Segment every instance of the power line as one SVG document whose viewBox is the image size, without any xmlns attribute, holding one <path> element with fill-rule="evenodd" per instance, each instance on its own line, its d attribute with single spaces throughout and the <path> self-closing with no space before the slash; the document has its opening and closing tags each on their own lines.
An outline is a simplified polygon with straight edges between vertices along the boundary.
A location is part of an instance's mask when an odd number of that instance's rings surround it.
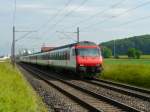
<svg viewBox="0 0 150 112">
<path fill-rule="evenodd" d="M 83 0 L 79 7 L 76 7 L 69 12 L 65 15 L 62 17 L 64 18 L 62 18 L 54 24 L 53 28 L 57 26 L 57 24 L 58 24 L 63 21 L 63 20 L 69 16 L 76 10 L 80 9 L 88 0 Z"/>
<path fill-rule="evenodd" d="M 115 26 L 110 27 L 112 28 L 117 27 L 121 27 L 125 25 L 131 24 L 136 22 L 141 21 L 148 19 L 150 19 L 150 15 L 148 16 L 141 17 L 133 20 L 130 20 L 128 21 Z M 90 32 L 88 31 L 80 31 L 83 32 Z M 98 31 L 101 29 L 102 29 L 101 27 Z M 95 30 L 94 29 L 94 31 L 95 31 Z"/>
<path fill-rule="evenodd" d="M 37 32 L 35 31 L 21 31 L 24 32 L 28 32 L 19 38 L 14 41 L 18 41 L 21 40 L 25 38 L 29 35 L 34 32 Z M 16 30 L 15 32 L 17 32 Z"/>
<path fill-rule="evenodd" d="M 49 21 L 47 21 L 38 28 L 38 32 L 40 30 L 47 25 L 49 25 L 47 24 L 53 21 L 51 20 L 54 20 L 60 13 L 64 11 L 66 7 L 68 7 L 73 0 L 67 0 L 69 1 L 65 4 L 64 8 L 58 10 L 56 14 L 52 17 L 47 20 Z"/>
<path fill-rule="evenodd" d="M 113 4 L 109 7 L 105 9 L 101 10 L 101 11 L 94 14 L 85 19 L 81 20 L 77 23 L 71 26 L 71 27 L 74 26 L 79 25 L 77 24 L 82 24 L 88 21 L 89 20 L 93 19 L 101 14 L 104 14 L 105 12 L 110 10 L 120 5 L 127 0 L 122 0 L 118 2 L 114 4 Z"/>
<path fill-rule="evenodd" d="M 76 7 L 62 17 L 59 21 L 55 22 L 55 24 L 52 24 L 54 25 L 50 28 L 53 29 L 66 18 L 71 15 L 74 11 L 79 9 L 89 0 L 83 0 L 80 5 L 79 7 Z M 43 34 L 47 32 L 46 30 L 45 32 L 41 33 Z M 49 29 L 48 30 L 49 32 Z"/>
<path fill-rule="evenodd" d="M 76 42 L 78 42 L 73 38 L 72 37 L 72 36 L 67 34 L 68 32 L 65 32 L 56 31 L 56 32 L 64 35 L 66 37 L 64 38 L 65 40 L 67 36 L 67 39 L 70 39 Z M 75 34 L 77 32 L 69 32 L 70 33 L 74 34 L 73 33 Z"/>
<path fill-rule="evenodd" d="M 73 0 L 68 0 L 68 1 L 65 5 L 63 9 L 58 10 L 58 12 L 52 17 L 48 19 L 50 20 L 47 21 L 38 28 L 37 31 L 32 31 L 27 33 L 15 41 L 18 41 L 24 38 L 27 38 L 25 37 L 34 32 L 36 32 L 40 30 L 44 27 L 50 22 L 54 19 L 67 7 L 68 7 Z M 15 0 L 15 4 L 16 4 L 16 0 Z M 14 32 L 18 32 L 20 31 L 16 31 Z M 22 30 L 21 32 L 23 32 Z M 24 32 L 26 32 L 25 30 Z"/>
<path fill-rule="evenodd" d="M 132 20 L 126 22 L 118 25 L 117 27 L 119 27 L 125 25 L 131 24 L 139 21 L 145 20 L 150 18 L 150 16 L 145 16 L 143 17 L 142 17 Z"/>
<path fill-rule="evenodd" d="M 113 16 L 109 19 L 105 19 L 100 22 L 89 25 L 83 28 L 86 29 L 93 26 L 104 23 L 105 21 L 109 20 L 120 17 L 121 16 L 126 14 L 127 13 L 137 9 L 146 5 L 149 5 L 150 3 L 150 1 L 143 3 L 139 5 L 132 8 L 128 9 L 125 11 L 116 16 Z"/>
<path fill-rule="evenodd" d="M 113 17 L 116 18 L 114 17 L 119 17 L 129 12 L 139 8 L 145 6 L 145 5 L 149 5 L 150 3 L 150 1 L 143 3 L 132 8 L 125 11 L 124 12 L 119 14 L 119 15 Z"/>
</svg>

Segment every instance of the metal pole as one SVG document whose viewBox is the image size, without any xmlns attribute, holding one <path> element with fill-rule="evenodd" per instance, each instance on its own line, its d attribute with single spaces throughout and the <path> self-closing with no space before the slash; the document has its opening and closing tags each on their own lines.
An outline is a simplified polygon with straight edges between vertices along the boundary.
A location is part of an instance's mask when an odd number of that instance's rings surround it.
<svg viewBox="0 0 150 112">
<path fill-rule="evenodd" d="M 114 59 L 116 55 L 116 41 L 114 39 Z"/>
<path fill-rule="evenodd" d="M 13 36 L 12 49 L 12 63 L 14 67 L 15 65 L 15 26 L 13 26 Z"/>
<path fill-rule="evenodd" d="M 79 39 L 79 34 L 80 36 L 79 32 L 80 34 L 79 27 L 77 27 L 77 40 L 78 44 L 80 40 Z"/>
</svg>

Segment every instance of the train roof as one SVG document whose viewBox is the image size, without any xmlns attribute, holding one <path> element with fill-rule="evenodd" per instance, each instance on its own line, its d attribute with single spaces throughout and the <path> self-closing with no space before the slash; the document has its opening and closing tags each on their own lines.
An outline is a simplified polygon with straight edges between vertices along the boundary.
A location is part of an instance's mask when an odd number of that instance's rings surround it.
<svg viewBox="0 0 150 112">
<path fill-rule="evenodd" d="M 82 45 L 88 46 L 92 46 L 96 45 L 96 43 L 88 41 L 83 41 L 79 42 L 78 44 L 78 42 L 66 45 L 58 47 L 55 47 L 55 48 L 45 52 L 39 52 L 31 54 L 30 55 L 30 56 L 36 54 L 43 53 L 47 53 L 47 52 L 59 49 L 62 49 L 70 47 L 77 45 L 79 45 L 84 46 Z"/>
<path fill-rule="evenodd" d="M 59 49 L 61 49 L 74 46 L 77 45 L 83 45 L 87 46 L 90 45 L 88 46 L 97 45 L 93 42 L 87 41 L 82 41 L 80 42 L 78 44 L 78 42 L 66 45 L 54 48 L 55 49 L 49 50 L 51 51 Z"/>
</svg>

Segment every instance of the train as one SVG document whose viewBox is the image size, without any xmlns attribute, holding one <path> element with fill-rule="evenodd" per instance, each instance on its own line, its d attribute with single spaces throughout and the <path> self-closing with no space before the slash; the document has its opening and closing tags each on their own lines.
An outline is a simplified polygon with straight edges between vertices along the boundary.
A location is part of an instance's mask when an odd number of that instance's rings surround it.
<svg viewBox="0 0 150 112">
<path fill-rule="evenodd" d="M 102 72 L 103 68 L 102 63 L 103 65 L 103 60 L 101 52 L 101 48 L 93 42 L 87 41 L 82 41 L 80 42 L 79 42 L 62 46 L 54 48 L 49 51 L 45 52 L 40 52 L 28 55 L 22 56 L 19 58 L 21 62 L 26 63 L 34 64 L 42 66 L 47 66 L 51 69 L 52 68 L 64 70 L 70 71 L 79 74 L 83 77 L 93 77 Z"/>
</svg>

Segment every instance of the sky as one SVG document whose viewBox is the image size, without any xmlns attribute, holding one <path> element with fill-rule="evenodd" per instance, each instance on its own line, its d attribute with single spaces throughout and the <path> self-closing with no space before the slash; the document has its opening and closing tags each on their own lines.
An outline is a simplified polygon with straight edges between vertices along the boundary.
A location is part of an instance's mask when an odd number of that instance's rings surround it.
<svg viewBox="0 0 150 112">
<path fill-rule="evenodd" d="M 19 50 L 28 49 L 35 51 L 38 51 L 42 45 L 48 46 L 55 47 L 75 42 L 77 37 L 76 31 L 78 26 L 80 29 L 80 40 L 83 41 L 83 40 L 92 41 L 98 44 L 107 41 L 115 39 L 119 39 L 139 35 L 150 34 L 150 0 L 16 0 L 16 12 L 15 9 L 15 0 L 0 0 L 0 55 L 5 55 L 10 54 L 10 50 L 12 41 L 12 28 L 14 24 L 16 31 L 34 31 L 32 32 L 15 32 L 16 41 L 16 51 L 18 52 Z"/>
</svg>

